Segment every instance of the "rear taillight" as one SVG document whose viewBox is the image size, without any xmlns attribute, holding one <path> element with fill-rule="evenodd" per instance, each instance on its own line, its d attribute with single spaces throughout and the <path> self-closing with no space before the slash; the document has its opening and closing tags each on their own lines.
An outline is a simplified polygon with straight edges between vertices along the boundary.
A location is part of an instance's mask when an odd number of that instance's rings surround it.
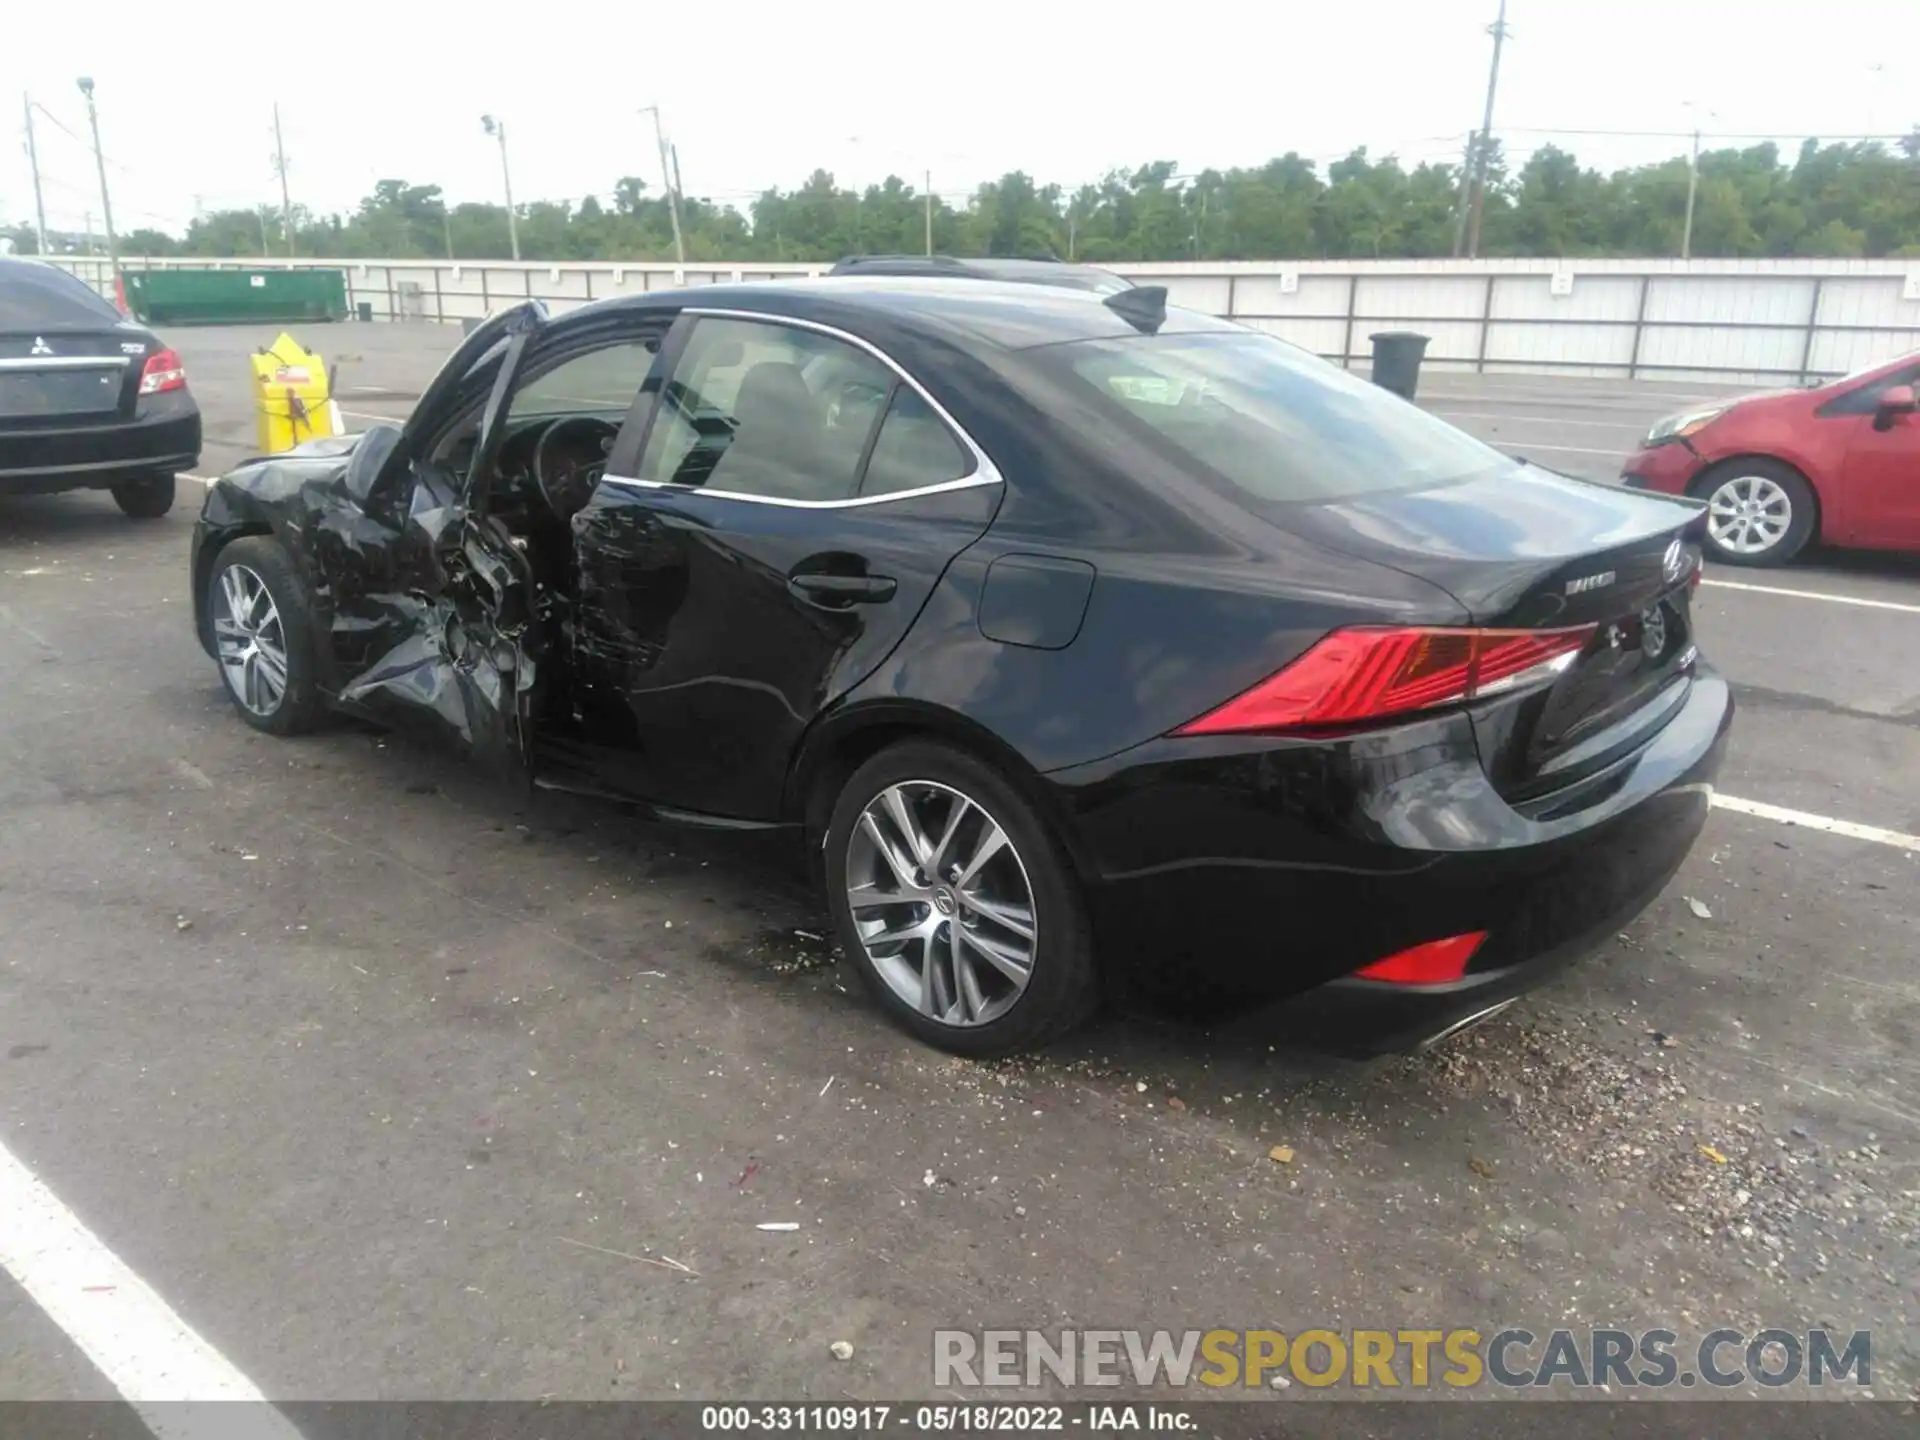
<svg viewBox="0 0 1920 1440">
<path fill-rule="evenodd" d="M 139 386 L 139 395 L 149 395 L 182 389 L 186 386 L 186 373 L 180 356 L 170 349 L 163 349 L 150 354 L 144 363 Z"/>
<path fill-rule="evenodd" d="M 1384 958 L 1354 972 L 1358 978 L 1414 986 L 1442 984 L 1458 980 L 1464 976 L 1468 962 L 1487 938 L 1487 932 L 1471 932 L 1414 946 Z"/>
<path fill-rule="evenodd" d="M 1506 630 L 1415 628 L 1352 628 L 1333 632 L 1284 669 L 1224 705 L 1178 728 L 1174 734 L 1189 736 L 1319 729 L 1361 724 L 1501 693 L 1552 678 L 1567 669 L 1595 633 L 1595 625 L 1553 630 Z"/>
</svg>

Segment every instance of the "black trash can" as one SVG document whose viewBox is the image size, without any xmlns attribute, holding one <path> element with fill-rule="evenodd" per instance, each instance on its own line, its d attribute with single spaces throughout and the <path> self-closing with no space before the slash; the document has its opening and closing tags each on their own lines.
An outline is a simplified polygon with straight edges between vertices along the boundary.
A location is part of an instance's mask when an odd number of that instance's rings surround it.
<svg viewBox="0 0 1920 1440">
<path fill-rule="evenodd" d="M 373 319 L 373 302 L 357 302 L 356 308 L 358 321 L 369 324 Z"/>
<path fill-rule="evenodd" d="M 1420 368 L 1430 337 L 1415 332 L 1391 331 L 1370 334 L 1373 352 L 1372 379 L 1374 383 L 1410 401 L 1415 398 Z"/>
</svg>

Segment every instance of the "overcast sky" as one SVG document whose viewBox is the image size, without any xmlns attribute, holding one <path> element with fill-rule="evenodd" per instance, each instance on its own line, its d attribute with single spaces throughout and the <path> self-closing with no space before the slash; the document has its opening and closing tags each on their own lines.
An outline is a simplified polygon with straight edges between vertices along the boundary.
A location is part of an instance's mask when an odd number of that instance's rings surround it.
<svg viewBox="0 0 1920 1440">
<path fill-rule="evenodd" d="M 1183 0 L 1163 5 L 949 0 L 941 4 L 328 1 L 328 4 L 263 5 L 260 0 L 88 0 L 83 5 L 10 2 L 0 72 L 11 143 L 0 160 L 0 224 L 33 215 L 21 110 L 27 92 L 52 115 L 35 117 L 49 225 L 75 229 L 99 203 L 76 76 L 95 80 L 117 225 L 180 229 L 200 207 L 250 205 L 278 195 L 271 171 L 271 105 L 281 105 L 294 199 L 323 212 L 350 207 L 382 176 L 441 185 L 452 200 L 498 200 L 500 156 L 480 125 L 488 110 L 506 121 L 516 200 L 608 195 L 622 173 L 658 182 L 650 121 L 637 108 L 658 103 L 678 146 L 686 191 L 744 205 L 767 185 L 794 186 L 816 165 L 863 184 L 894 170 L 959 202 L 977 182 L 1022 167 L 1043 183 L 1096 179 L 1105 169 L 1154 159 L 1176 160 L 1182 170 L 1255 163 L 1291 149 L 1325 162 L 1360 143 L 1409 163 L 1457 156 L 1466 132 L 1479 122 L 1497 0 Z M 1792 135 L 1894 132 L 1920 121 L 1920 10 L 1914 0 L 1511 0 L 1495 127 L 1516 157 L 1556 136 L 1535 131 L 1686 130 L 1694 100 L 1712 130 Z M 1684 141 L 1562 133 L 1557 141 L 1607 169 L 1684 149 Z"/>
</svg>

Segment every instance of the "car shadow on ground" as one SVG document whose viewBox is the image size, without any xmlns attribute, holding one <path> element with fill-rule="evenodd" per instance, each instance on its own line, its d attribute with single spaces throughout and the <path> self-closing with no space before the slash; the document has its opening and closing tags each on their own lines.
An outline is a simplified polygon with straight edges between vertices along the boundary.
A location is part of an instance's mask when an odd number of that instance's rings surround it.
<svg viewBox="0 0 1920 1440">
<path fill-rule="evenodd" d="M 655 821 L 638 807 L 518 786 L 496 779 L 419 740 L 344 717 L 329 730 L 371 750 L 370 772 L 389 772 L 374 782 L 397 793 L 442 793 L 484 818 L 488 829 L 517 835 L 522 849 L 553 864 L 598 872 L 613 858 L 653 881 L 724 893 L 758 913 L 759 923 L 705 949 L 716 970 L 779 986 L 797 1003 L 818 1008 L 820 1027 L 886 1025 L 837 943 L 801 846 L 791 833 L 728 831 Z M 1103 1056 L 1118 1056 L 1118 1068 L 1207 1066 L 1232 1086 L 1281 1069 L 1290 1083 L 1366 1075 L 1381 1064 L 1316 1046 L 1282 1001 L 1232 1011 L 1188 1012 L 1143 994 L 1127 994 L 1105 1005 L 1085 1029 L 1046 1050 L 1043 1063 L 1089 1073 L 1109 1066 Z M 849 999 L 867 1020 L 848 1018 Z"/>
<path fill-rule="evenodd" d="M 104 554 L 101 547 L 149 538 L 169 526 L 180 527 L 183 546 L 192 511 L 177 501 L 174 511 L 159 521 L 133 520 L 123 514 L 107 491 L 72 491 L 46 496 L 0 496 L 0 555 L 11 569 L 19 556 L 40 549 Z M 188 484 L 183 487 L 197 503 L 199 487 Z"/>
</svg>

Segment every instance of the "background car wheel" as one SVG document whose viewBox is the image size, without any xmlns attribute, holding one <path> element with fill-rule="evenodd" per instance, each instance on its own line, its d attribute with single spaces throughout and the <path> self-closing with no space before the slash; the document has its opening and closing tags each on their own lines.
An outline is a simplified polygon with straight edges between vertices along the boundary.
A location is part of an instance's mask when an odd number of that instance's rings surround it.
<svg viewBox="0 0 1920 1440">
<path fill-rule="evenodd" d="M 994 769 L 962 751 L 935 742 L 907 742 L 884 750 L 855 771 L 836 800 L 824 843 L 829 899 L 842 946 L 881 1005 L 900 1025 L 934 1046 L 959 1054 L 984 1058 L 1034 1048 L 1066 1032 L 1089 1014 L 1097 997 L 1091 933 L 1078 883 L 1060 846 L 1026 800 Z"/>
<path fill-rule="evenodd" d="M 283 737 L 313 729 L 325 711 L 316 687 L 307 595 L 284 548 L 269 537 L 259 536 L 238 539 L 220 551 L 209 579 L 208 616 L 222 680 L 242 719 L 257 729 Z"/>
<path fill-rule="evenodd" d="M 114 485 L 111 492 L 115 501 L 125 514 L 133 518 L 150 519 L 162 517 L 170 511 L 175 501 L 176 479 L 170 474 L 148 476 Z"/>
<path fill-rule="evenodd" d="M 1712 558 L 1732 564 L 1758 566 L 1784 564 L 1798 554 L 1813 536 L 1816 520 L 1816 502 L 1810 485 L 1798 471 L 1780 461 L 1748 458 L 1717 466 L 1694 482 L 1690 493 L 1708 502 L 1708 552 Z"/>
</svg>

